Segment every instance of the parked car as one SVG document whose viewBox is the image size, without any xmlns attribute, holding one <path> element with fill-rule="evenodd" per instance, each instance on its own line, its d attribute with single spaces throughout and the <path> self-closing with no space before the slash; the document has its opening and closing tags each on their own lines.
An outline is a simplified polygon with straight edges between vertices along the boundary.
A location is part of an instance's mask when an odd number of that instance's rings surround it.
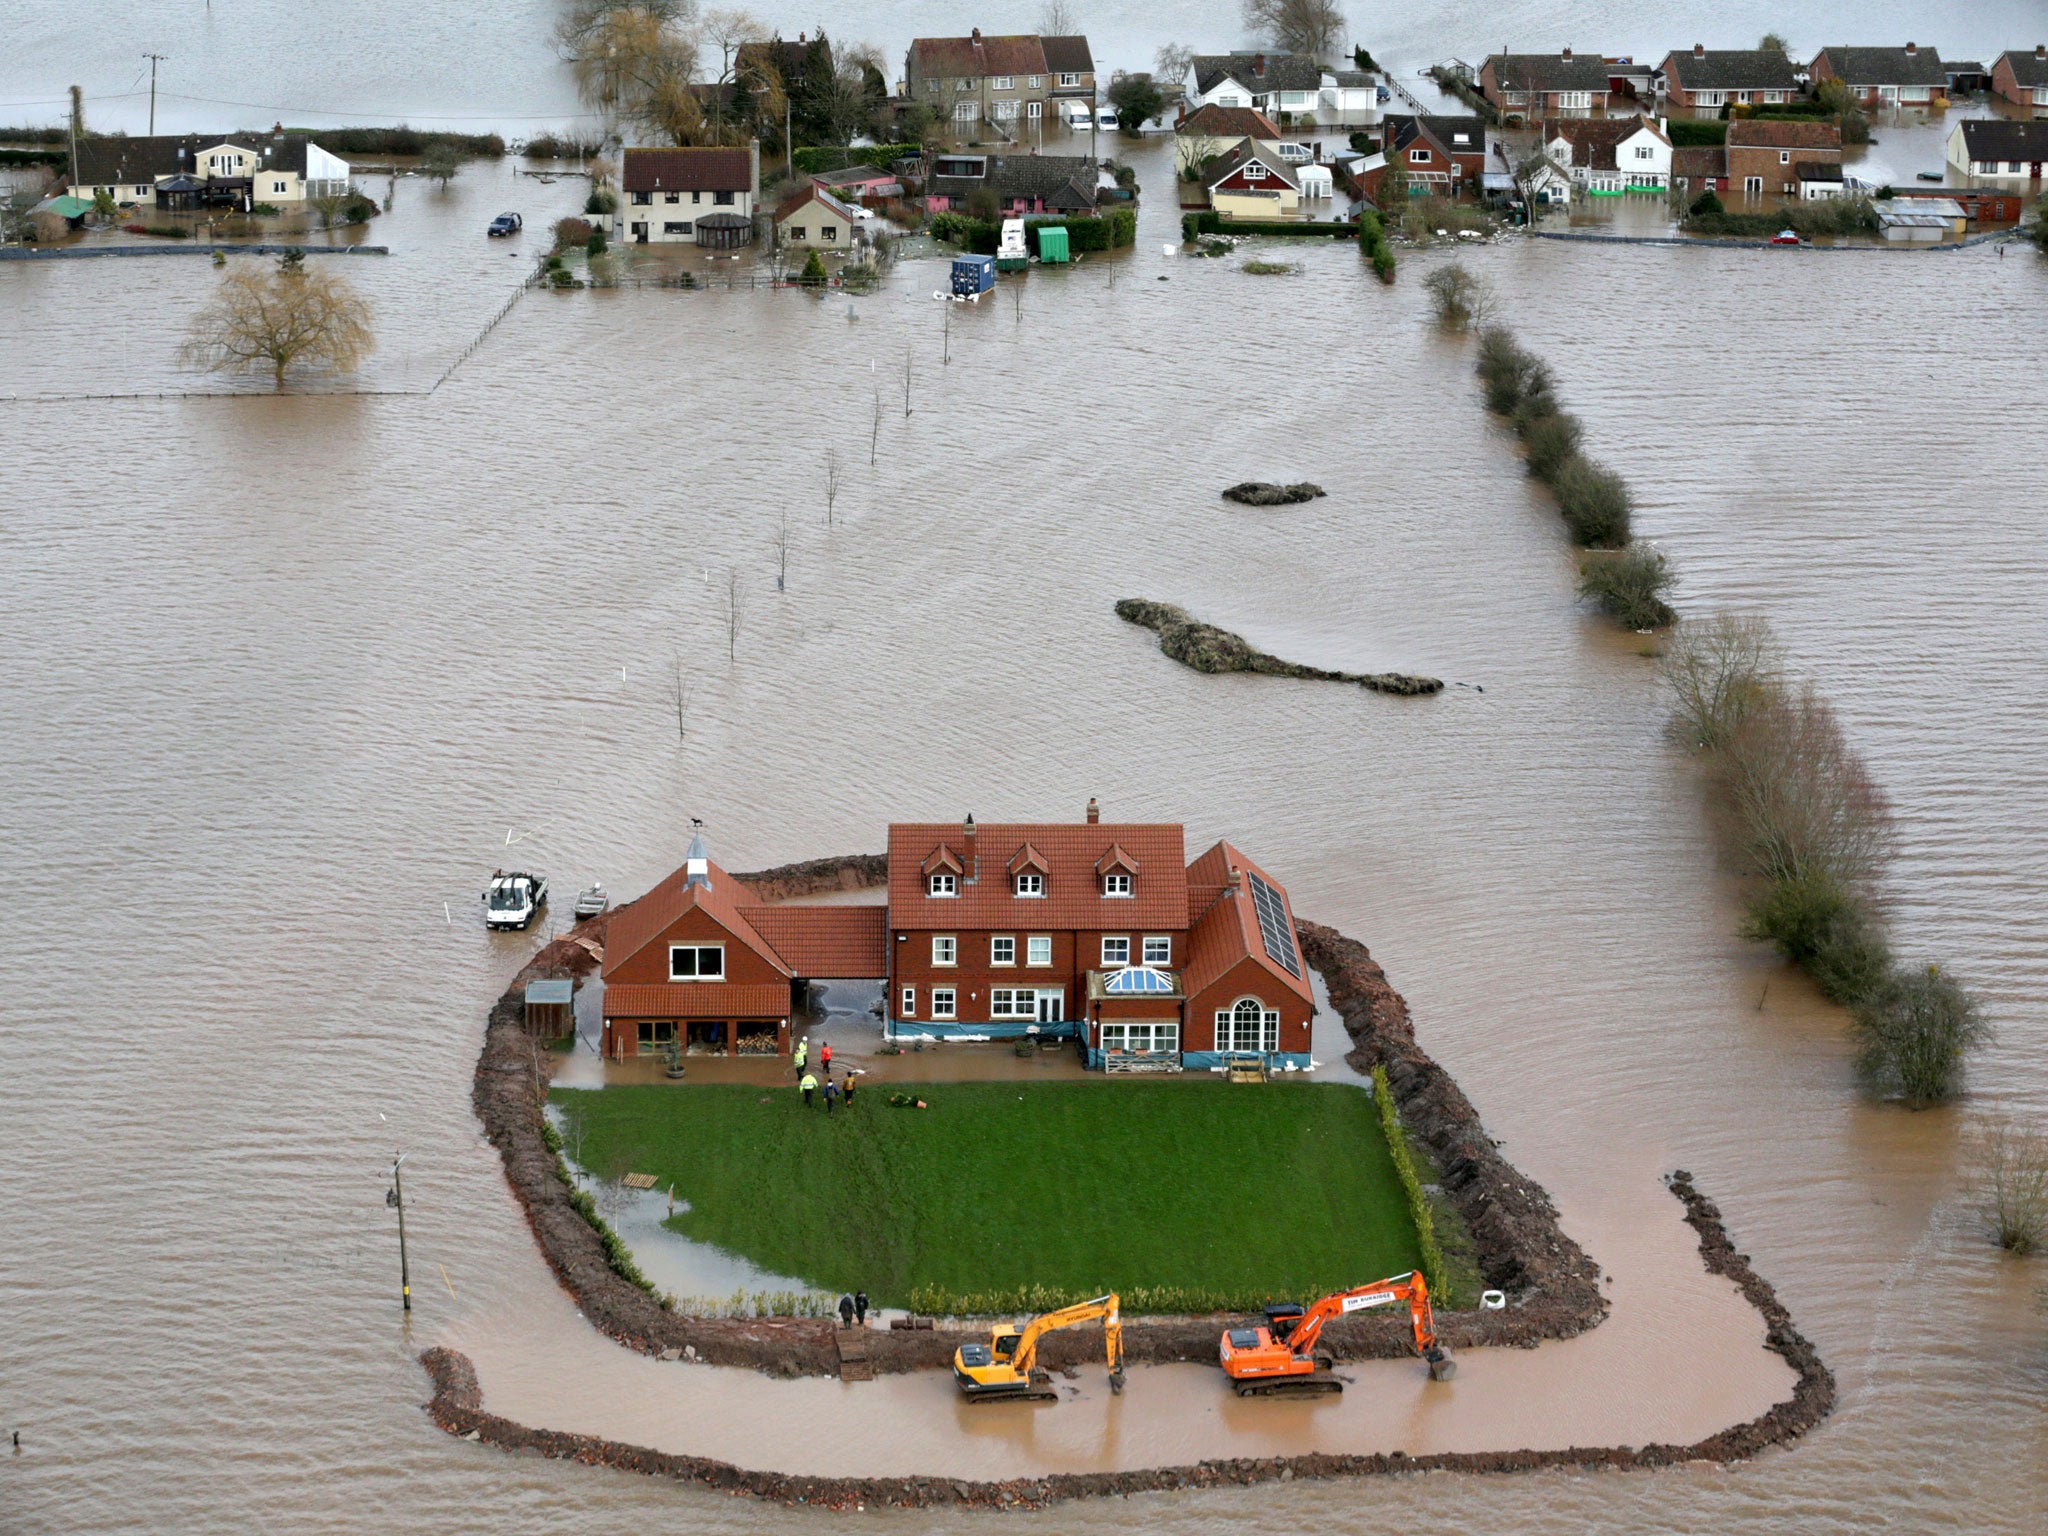
<svg viewBox="0 0 2048 1536">
<path fill-rule="evenodd" d="M 1793 230 L 1784 228 L 1770 239 L 1769 244 L 1776 246 L 1782 245 L 1791 246 L 1796 246 L 1802 243 L 1801 237 Z"/>
<path fill-rule="evenodd" d="M 505 212 L 495 217 L 488 227 L 487 234 L 492 237 L 509 236 L 519 232 L 523 226 L 522 216 L 515 212 Z"/>
</svg>

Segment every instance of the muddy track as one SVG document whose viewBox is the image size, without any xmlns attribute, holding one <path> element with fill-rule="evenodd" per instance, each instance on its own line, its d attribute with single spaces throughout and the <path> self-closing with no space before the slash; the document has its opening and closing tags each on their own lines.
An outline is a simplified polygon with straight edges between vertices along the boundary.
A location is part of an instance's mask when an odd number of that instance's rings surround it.
<svg viewBox="0 0 2048 1536">
<path fill-rule="evenodd" d="M 1799 1375 L 1794 1396 L 1762 1416 L 1691 1446 L 1405 1456 L 1313 1456 L 990 1483 L 925 1478 L 856 1480 L 791 1477 L 555 1431 L 534 1430 L 483 1412 L 473 1368 L 462 1355 L 438 1347 L 421 1356 L 436 1385 L 429 1412 L 451 1433 L 555 1457 L 593 1462 L 801 1503 L 850 1508 L 858 1504 L 1032 1506 L 1074 1497 L 1293 1478 L 1425 1470 L 1512 1471 L 1551 1466 L 1655 1466 L 1695 1459 L 1734 1460 L 1796 1437 L 1832 1410 L 1834 1379 L 1765 1283 L 1729 1242 L 1716 1209 L 1680 1171 L 1668 1181 L 1698 1233 L 1706 1268 L 1731 1278 L 1766 1318 L 1769 1343 Z M 1484 1282 L 1510 1298 L 1505 1310 L 1438 1314 L 1439 1332 L 1452 1348 L 1535 1345 L 1584 1332 L 1607 1314 L 1595 1264 L 1562 1230 L 1547 1194 L 1500 1157 L 1469 1100 L 1415 1041 L 1406 1005 L 1364 946 L 1326 926 L 1299 921 L 1304 955 L 1321 974 L 1354 1046 L 1346 1059 L 1361 1071 L 1384 1067 L 1405 1127 L 1441 1169 L 1443 1188 L 1471 1230 Z M 838 1358 L 830 1322 L 813 1319 L 696 1318 L 675 1314 L 611 1269 L 597 1233 L 575 1208 L 541 1128 L 550 1056 L 532 1049 L 523 1028 L 523 986 L 540 976 L 586 976 L 598 968 L 607 924 L 620 908 L 578 926 L 539 951 L 492 1008 L 472 1098 L 551 1268 L 592 1325 L 622 1345 L 667 1359 L 687 1358 L 787 1377 L 836 1374 Z M 872 887 L 885 877 L 880 855 L 816 860 L 738 876 L 770 899 Z M 1131 1319 L 1124 1330 L 1127 1357 L 1139 1364 L 1214 1360 L 1218 1318 Z M 980 1331 L 957 1327 L 916 1332 L 876 1330 L 868 1343 L 876 1372 L 948 1369 L 954 1348 Z M 1324 1333 L 1324 1346 L 1342 1359 L 1391 1358 L 1411 1353 L 1405 1317 L 1375 1315 L 1340 1319 Z M 1065 1369 L 1100 1353 L 1091 1328 L 1050 1335 L 1040 1349 L 1047 1367 Z"/>
</svg>

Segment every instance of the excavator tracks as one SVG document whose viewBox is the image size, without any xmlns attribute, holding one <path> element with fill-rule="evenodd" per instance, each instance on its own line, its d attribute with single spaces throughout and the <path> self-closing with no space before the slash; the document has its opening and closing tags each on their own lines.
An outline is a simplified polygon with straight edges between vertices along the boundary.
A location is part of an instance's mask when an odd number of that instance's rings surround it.
<svg viewBox="0 0 2048 1536">
<path fill-rule="evenodd" d="M 1235 1381 L 1233 1385 L 1238 1397 L 1317 1397 L 1341 1394 L 1344 1389 L 1343 1381 L 1329 1371 L 1320 1370 L 1310 1375 L 1302 1376 L 1254 1378 Z"/>
</svg>

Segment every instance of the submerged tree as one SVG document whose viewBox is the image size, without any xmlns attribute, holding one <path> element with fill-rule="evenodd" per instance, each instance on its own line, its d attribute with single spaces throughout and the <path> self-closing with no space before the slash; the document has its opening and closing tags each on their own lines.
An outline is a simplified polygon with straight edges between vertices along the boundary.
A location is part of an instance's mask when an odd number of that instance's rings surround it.
<svg viewBox="0 0 2048 1536">
<path fill-rule="evenodd" d="M 1345 23 L 1343 11 L 1333 0 L 1242 0 L 1242 21 L 1247 31 L 1262 37 L 1278 49 L 1321 59 L 1331 51 Z"/>
<path fill-rule="evenodd" d="M 698 142 L 705 122 L 701 96 L 693 83 L 698 57 L 698 39 L 689 26 L 696 8 L 685 0 L 635 0 L 631 3 L 607 3 L 603 0 L 577 0 L 555 29 L 558 48 L 570 64 L 581 98 L 594 109 L 679 145 Z"/>
<path fill-rule="evenodd" d="M 1878 1094 L 1899 1099 L 1914 1109 L 1949 1101 L 1960 1091 L 1963 1060 L 1967 1052 L 1988 1040 L 1991 1033 L 1974 998 L 1956 981 L 1931 964 L 1922 971 L 1900 973 L 1876 995 L 1855 1007 L 1855 1020 L 1864 1045 L 1858 1064 L 1869 1086 Z"/>
<path fill-rule="evenodd" d="M 346 280 L 331 271 L 307 267 L 301 253 L 290 253 L 273 268 L 254 263 L 237 264 L 228 270 L 214 298 L 195 317 L 179 354 L 185 365 L 212 372 L 272 372 L 275 385 L 281 389 L 288 371 L 302 364 L 341 374 L 352 373 L 375 347 L 369 306 Z"/>
</svg>

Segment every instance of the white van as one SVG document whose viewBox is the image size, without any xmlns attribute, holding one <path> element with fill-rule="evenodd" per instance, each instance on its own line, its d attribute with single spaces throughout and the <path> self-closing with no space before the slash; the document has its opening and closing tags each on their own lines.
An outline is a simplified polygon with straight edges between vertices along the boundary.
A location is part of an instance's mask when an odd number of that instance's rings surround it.
<svg viewBox="0 0 2048 1536">
<path fill-rule="evenodd" d="M 1094 119 L 1094 107 L 1089 103 L 1080 101 L 1068 100 L 1060 103 L 1059 111 L 1062 125 L 1071 131 L 1083 131 L 1090 127 Z"/>
<path fill-rule="evenodd" d="M 1114 131 L 1120 126 L 1117 112 L 1112 108 L 1104 106 L 1098 109 L 1096 115 L 1096 124 L 1099 129 L 1107 131 Z"/>
</svg>

